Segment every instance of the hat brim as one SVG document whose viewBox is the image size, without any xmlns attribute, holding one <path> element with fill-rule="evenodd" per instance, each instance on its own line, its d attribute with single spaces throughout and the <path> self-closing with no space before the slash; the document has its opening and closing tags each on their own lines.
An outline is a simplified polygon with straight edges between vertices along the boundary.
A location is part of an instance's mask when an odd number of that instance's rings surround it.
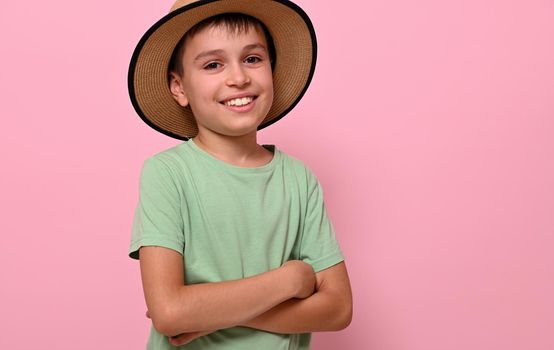
<svg viewBox="0 0 554 350">
<path fill-rule="evenodd" d="M 194 2 L 174 10 L 154 24 L 141 38 L 133 53 L 128 74 L 128 86 L 131 101 L 136 111 L 143 121 L 156 130 L 173 138 L 184 140 L 196 136 L 198 129 L 190 108 L 184 108 L 176 103 L 170 92 L 167 78 L 170 59 L 174 49 L 184 33 L 200 21 L 218 14 L 231 12 L 247 14 L 260 20 L 267 27 L 274 42 L 276 57 L 273 75 L 274 99 L 270 111 L 258 128 L 260 130 L 278 121 L 294 108 L 306 91 L 311 81 L 315 68 L 317 53 L 317 44 L 314 28 L 307 14 L 298 6 L 288 0 L 211 0 Z"/>
</svg>

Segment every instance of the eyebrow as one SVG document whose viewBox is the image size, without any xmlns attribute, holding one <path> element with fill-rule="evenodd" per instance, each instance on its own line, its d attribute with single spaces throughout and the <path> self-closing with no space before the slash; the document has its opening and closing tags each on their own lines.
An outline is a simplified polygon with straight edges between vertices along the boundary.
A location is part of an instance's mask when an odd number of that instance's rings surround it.
<svg viewBox="0 0 554 350">
<path fill-rule="evenodd" d="M 215 50 L 205 51 L 201 53 L 195 57 L 194 62 L 195 62 L 203 58 L 203 57 L 215 55 L 220 55 L 224 54 L 224 50 L 218 49 Z M 244 47 L 242 51 L 246 51 L 251 50 L 256 48 L 260 48 L 266 51 L 267 51 L 267 48 L 263 45 L 259 43 L 254 43 L 256 44 L 251 44 Z"/>
</svg>

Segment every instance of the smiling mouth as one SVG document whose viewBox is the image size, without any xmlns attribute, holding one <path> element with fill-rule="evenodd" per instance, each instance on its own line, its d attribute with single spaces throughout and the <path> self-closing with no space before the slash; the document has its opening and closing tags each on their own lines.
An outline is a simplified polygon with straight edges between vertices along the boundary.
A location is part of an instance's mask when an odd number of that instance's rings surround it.
<svg viewBox="0 0 554 350">
<path fill-rule="evenodd" d="M 222 104 L 228 106 L 232 106 L 239 107 L 249 105 L 252 101 L 256 100 L 258 96 L 250 96 L 246 97 L 238 98 L 220 102 Z"/>
</svg>

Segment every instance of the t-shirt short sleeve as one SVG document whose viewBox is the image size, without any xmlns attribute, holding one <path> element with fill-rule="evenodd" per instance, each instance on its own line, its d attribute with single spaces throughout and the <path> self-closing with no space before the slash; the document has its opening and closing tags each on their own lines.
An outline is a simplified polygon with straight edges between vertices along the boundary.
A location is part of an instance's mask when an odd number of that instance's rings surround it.
<svg viewBox="0 0 554 350">
<path fill-rule="evenodd" d="M 139 189 L 139 199 L 135 210 L 132 228 L 132 233 L 129 256 L 134 259 L 139 259 L 139 249 L 143 246 L 160 246 L 172 249 L 182 254 L 184 250 L 184 244 L 183 221 L 181 209 L 181 196 L 170 169 L 164 161 L 155 157 L 150 157 L 144 162 L 140 176 Z"/>
<path fill-rule="evenodd" d="M 336 238 L 334 228 L 328 216 L 324 201 L 323 191 L 320 183 L 313 173 L 308 170 L 308 197 L 307 210 L 302 233 L 300 253 L 300 259 L 313 266 L 314 272 L 318 272 L 339 263 L 344 260 L 339 244 Z"/>
</svg>

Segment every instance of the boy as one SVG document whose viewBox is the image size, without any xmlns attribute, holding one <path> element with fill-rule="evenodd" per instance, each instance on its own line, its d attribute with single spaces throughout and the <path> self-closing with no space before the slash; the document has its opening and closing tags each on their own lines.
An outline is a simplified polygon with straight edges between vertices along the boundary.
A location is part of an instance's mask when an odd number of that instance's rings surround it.
<svg viewBox="0 0 554 350">
<path fill-rule="evenodd" d="M 139 260 L 148 316 L 153 320 L 147 349 L 172 349 L 174 345 L 187 349 L 309 349 L 310 332 L 337 330 L 347 327 L 352 317 L 352 297 L 344 260 L 325 209 L 321 187 L 315 175 L 300 161 L 283 153 L 273 145 L 257 145 L 257 130 L 272 124 L 293 108 L 308 87 L 315 65 L 315 35 L 307 14 L 289 1 L 222 0 L 218 1 L 176 2 L 169 14 L 156 23 L 141 40 L 133 56 L 129 73 L 129 87 L 133 105 L 143 120 L 160 132 L 186 141 L 146 159 L 141 173 L 139 202 L 135 212 L 129 256 Z"/>
</svg>

